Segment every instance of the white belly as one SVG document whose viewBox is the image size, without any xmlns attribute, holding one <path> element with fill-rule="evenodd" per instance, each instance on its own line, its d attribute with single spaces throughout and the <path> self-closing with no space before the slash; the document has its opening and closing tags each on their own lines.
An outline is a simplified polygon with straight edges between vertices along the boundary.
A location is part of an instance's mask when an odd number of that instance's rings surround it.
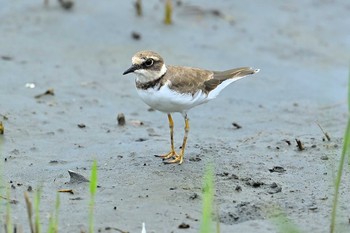
<svg viewBox="0 0 350 233">
<path fill-rule="evenodd" d="M 144 102 L 154 109 L 167 113 L 177 112 L 184 113 L 193 107 L 199 105 L 208 101 L 206 94 L 199 90 L 195 95 L 189 94 L 181 94 L 172 90 L 168 88 L 167 83 L 158 90 L 158 86 L 154 89 L 150 88 L 146 90 L 141 89 L 137 89 L 137 92 Z"/>
</svg>

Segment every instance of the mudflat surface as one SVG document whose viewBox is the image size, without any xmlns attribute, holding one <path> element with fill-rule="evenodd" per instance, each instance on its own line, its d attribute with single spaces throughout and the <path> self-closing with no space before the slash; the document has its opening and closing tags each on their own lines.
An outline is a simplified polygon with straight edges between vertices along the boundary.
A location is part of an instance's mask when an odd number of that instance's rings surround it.
<svg viewBox="0 0 350 233">
<path fill-rule="evenodd" d="M 32 198 L 38 188 L 43 189 L 40 210 L 44 230 L 53 209 L 57 191 L 61 189 L 72 189 L 75 194 L 61 193 L 59 232 L 79 232 L 88 228 L 89 183 L 70 183 L 68 170 L 72 170 L 88 178 L 93 159 L 97 159 L 99 175 L 95 212 L 96 232 L 116 232 L 113 227 L 129 232 L 140 232 L 142 222 L 146 223 L 147 232 L 199 232 L 202 204 L 202 180 L 206 165 L 212 163 L 215 169 L 215 209 L 221 232 L 277 232 L 270 215 L 276 216 L 275 210 L 280 209 L 305 232 L 328 232 L 333 194 L 333 181 L 338 164 L 347 115 L 346 100 L 350 42 L 349 29 L 350 2 L 346 1 L 295 1 L 291 3 L 272 1 L 235 2 L 231 1 L 191 1 L 174 6 L 173 26 L 163 25 L 163 2 L 147 0 L 142 17 L 136 17 L 133 3 L 126 1 L 80 1 L 69 11 L 63 10 L 54 0 L 46 7 L 39 1 L 1 1 L 0 27 L 0 113 L 6 134 L 0 136 L 2 186 L 10 186 L 11 198 L 19 202 L 11 205 L 13 222 L 29 233 L 29 228 L 23 192 L 31 188 L 29 194 Z M 250 66 L 262 69 L 258 74 L 230 85 L 216 99 L 189 112 L 191 126 L 185 160 L 182 165 L 165 165 L 152 155 L 169 152 L 169 136 L 166 114 L 150 110 L 138 97 L 134 85 L 134 77 L 120 75 L 130 66 L 132 54 L 145 48 L 159 52 L 168 64 L 192 66 L 215 70 L 222 70 L 242 66 Z M 349 233 L 349 174 L 345 172 L 339 206 L 338 229 Z M 180 146 L 183 133 L 183 118 L 178 114 L 174 114 L 176 147 Z M 124 113 L 127 123 L 122 127 L 117 125 L 116 118 L 118 113 Z M 332 141 L 327 141 L 317 123 L 330 135 Z M 300 140 L 305 148 L 302 152 L 297 148 L 295 139 Z M 55 94 L 35 97 L 51 88 Z M 132 37 L 133 32 L 139 33 L 141 37 L 138 41 Z M 188 224 L 189 228 L 180 230 L 181 223 Z M 232 123 L 242 126 L 238 130 Z M 5 200 L 0 208 L 4 212 Z M 1 195 L 6 196 L 4 187 Z"/>
</svg>

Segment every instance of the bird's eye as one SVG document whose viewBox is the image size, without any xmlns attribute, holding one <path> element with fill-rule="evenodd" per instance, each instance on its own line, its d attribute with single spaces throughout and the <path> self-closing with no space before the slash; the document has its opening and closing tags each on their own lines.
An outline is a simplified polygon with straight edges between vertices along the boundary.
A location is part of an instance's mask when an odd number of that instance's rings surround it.
<svg viewBox="0 0 350 233">
<path fill-rule="evenodd" d="M 144 64 L 148 67 L 150 67 L 154 64 L 154 60 L 152 59 L 147 59 Z"/>
</svg>

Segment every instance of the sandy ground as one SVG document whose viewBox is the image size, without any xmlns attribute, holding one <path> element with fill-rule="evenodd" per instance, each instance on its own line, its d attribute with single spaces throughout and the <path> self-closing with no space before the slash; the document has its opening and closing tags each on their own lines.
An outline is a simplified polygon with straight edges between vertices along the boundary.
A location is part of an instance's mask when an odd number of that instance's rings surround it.
<svg viewBox="0 0 350 233">
<path fill-rule="evenodd" d="M 163 26 L 163 2 L 147 1 L 143 17 L 136 17 L 133 5 L 130 1 L 80 1 L 69 11 L 64 10 L 53 0 L 47 8 L 39 1 L 12 1 L 0 0 L 0 96 L 0 112 L 6 133 L 0 137 L 0 151 L 2 158 L 2 186 L 10 186 L 11 197 L 19 202 L 11 205 L 13 222 L 29 233 L 23 192 L 32 188 L 29 196 L 33 197 L 38 187 L 42 187 L 41 213 L 44 230 L 55 201 L 57 189 L 73 189 L 74 195 L 61 193 L 59 232 L 79 232 L 88 228 L 89 183 L 69 183 L 69 169 L 88 177 L 93 159 L 98 160 L 99 184 L 95 207 L 96 228 L 101 232 L 118 232 L 113 227 L 130 232 L 140 232 L 142 222 L 146 223 L 147 232 L 199 232 L 202 203 L 201 193 L 202 179 L 206 165 L 212 161 L 215 168 L 215 201 L 221 232 L 276 232 L 269 215 L 279 208 L 305 232 L 328 232 L 333 192 L 333 179 L 337 167 L 347 115 L 346 98 L 350 42 L 350 5 L 349 1 L 246 1 L 192 1 L 174 6 L 174 25 Z M 131 57 L 137 50 L 151 49 L 160 53 L 169 64 L 186 65 L 215 70 L 222 70 L 242 66 L 253 66 L 261 69 L 261 73 L 227 87 L 217 99 L 190 111 L 191 127 L 184 165 L 165 165 L 152 155 L 168 152 L 169 146 L 167 115 L 149 109 L 138 97 L 134 87 L 134 77 L 121 75 L 131 64 Z M 350 232 L 349 174 L 345 173 L 341 193 L 338 223 L 339 231 Z M 174 114 L 176 147 L 179 147 L 183 134 L 183 120 L 179 114 Z M 127 124 L 123 127 L 117 126 L 116 119 L 117 113 L 125 113 Z M 49 95 L 33 98 L 49 89 L 54 88 L 54 96 Z M 326 141 L 317 123 L 331 136 L 331 141 Z M 298 151 L 295 138 L 303 143 L 305 150 Z M 138 41 L 132 38 L 132 32 L 140 33 L 141 37 Z M 181 223 L 188 224 L 189 228 L 180 230 Z M 236 129 L 231 123 L 238 123 L 242 128 Z M 36 88 L 28 88 L 25 84 L 34 84 Z M 1 212 L 6 208 L 2 200 Z"/>
</svg>

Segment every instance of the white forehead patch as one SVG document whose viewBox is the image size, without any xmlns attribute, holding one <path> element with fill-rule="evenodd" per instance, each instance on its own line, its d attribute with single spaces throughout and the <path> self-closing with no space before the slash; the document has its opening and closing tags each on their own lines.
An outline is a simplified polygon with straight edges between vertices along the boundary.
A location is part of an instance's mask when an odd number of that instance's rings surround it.
<svg viewBox="0 0 350 233">
<path fill-rule="evenodd" d="M 145 60 L 139 57 L 134 56 L 133 58 L 132 56 L 132 64 L 142 64 L 144 61 Z"/>
<path fill-rule="evenodd" d="M 154 61 L 158 61 L 160 60 L 159 57 L 155 56 L 144 56 L 146 57 L 133 56 L 132 59 L 132 64 L 142 64 L 146 59 L 150 58 L 154 60 Z"/>
</svg>

